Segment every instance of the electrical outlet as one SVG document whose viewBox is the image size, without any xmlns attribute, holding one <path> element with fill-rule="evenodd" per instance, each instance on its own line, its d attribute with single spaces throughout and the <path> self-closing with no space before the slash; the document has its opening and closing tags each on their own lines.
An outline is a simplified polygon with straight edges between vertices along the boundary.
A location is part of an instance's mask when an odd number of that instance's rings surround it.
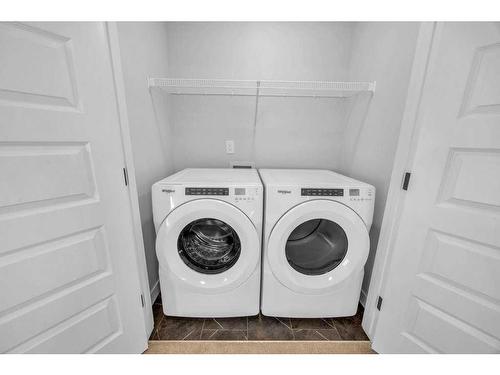
<svg viewBox="0 0 500 375">
<path fill-rule="evenodd" d="M 232 140 L 226 140 L 225 144 L 226 148 L 226 154 L 234 154 L 235 152 L 235 148 L 234 141 Z"/>
</svg>

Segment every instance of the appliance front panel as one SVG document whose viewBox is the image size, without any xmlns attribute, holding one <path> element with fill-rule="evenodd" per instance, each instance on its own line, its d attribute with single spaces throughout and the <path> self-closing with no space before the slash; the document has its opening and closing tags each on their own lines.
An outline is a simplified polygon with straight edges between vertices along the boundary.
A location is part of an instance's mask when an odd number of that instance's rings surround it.
<svg viewBox="0 0 500 375">
<path fill-rule="evenodd" d="M 372 223 L 375 197 L 375 188 L 368 185 L 352 186 L 332 185 L 324 184 L 322 185 L 267 185 L 265 190 L 266 198 L 266 222 L 272 222 L 273 224 L 285 213 L 292 207 L 305 202 L 321 199 L 328 200 L 341 203 L 347 206 L 357 213 L 362 219 L 369 231 Z"/>
<path fill-rule="evenodd" d="M 173 210 L 189 201 L 204 198 L 216 199 L 228 203 L 242 211 L 256 226 L 260 226 L 262 219 L 263 195 L 263 190 L 262 186 L 235 186 L 206 184 L 200 185 L 168 185 L 159 183 L 152 186 L 153 216 L 157 233 L 161 223 Z"/>
<path fill-rule="evenodd" d="M 329 200 L 316 199 L 295 206 L 282 216 L 275 224 L 268 238 L 265 253 L 266 258 L 274 275 L 283 285 L 299 293 L 316 294 L 322 294 L 338 287 L 354 274 L 362 270 L 367 259 L 369 248 L 369 241 L 368 232 L 364 223 L 356 213 L 345 205 Z"/>
<path fill-rule="evenodd" d="M 260 262 L 260 239 L 259 232 L 250 220 L 241 210 L 230 204 L 217 199 L 204 198 L 191 201 L 179 206 L 170 213 L 161 225 L 158 234 L 156 245 L 156 250 L 160 266 L 164 270 L 177 277 L 179 281 L 199 292 L 208 293 L 218 293 L 235 288 L 247 279 L 257 268 Z"/>
</svg>

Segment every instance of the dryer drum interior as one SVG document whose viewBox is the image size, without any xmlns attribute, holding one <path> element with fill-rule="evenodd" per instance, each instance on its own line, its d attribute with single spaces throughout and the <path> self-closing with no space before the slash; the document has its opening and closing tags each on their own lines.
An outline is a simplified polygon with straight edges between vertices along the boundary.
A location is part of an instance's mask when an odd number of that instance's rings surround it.
<svg viewBox="0 0 500 375">
<path fill-rule="evenodd" d="M 332 221 L 325 219 L 312 219 L 301 224 L 294 229 L 288 238 L 285 247 L 285 251 L 286 257 L 290 265 L 297 271 L 303 274 L 310 275 L 319 275 L 327 273 L 337 267 L 343 261 L 348 249 L 348 240 L 345 232 L 340 225 Z"/>
<path fill-rule="evenodd" d="M 178 238 L 178 251 L 181 258 L 187 266 L 198 272 L 208 274 L 215 274 L 223 272 L 227 270 L 233 266 L 239 258 L 241 251 L 241 243 L 238 235 L 231 226 L 220 220 L 212 218 L 203 218 L 192 222 L 185 227 L 181 232 Z"/>
</svg>

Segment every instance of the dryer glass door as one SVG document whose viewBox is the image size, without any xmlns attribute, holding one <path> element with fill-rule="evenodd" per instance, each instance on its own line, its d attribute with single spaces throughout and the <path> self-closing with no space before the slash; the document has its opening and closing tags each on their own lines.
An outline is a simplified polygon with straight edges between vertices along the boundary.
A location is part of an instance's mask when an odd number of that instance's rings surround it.
<svg viewBox="0 0 500 375">
<path fill-rule="evenodd" d="M 347 235 L 340 225 L 333 221 L 326 219 L 312 219 L 304 222 L 296 227 L 288 237 L 285 247 L 285 251 L 288 262 L 295 270 L 306 275 L 320 275 L 329 272 L 338 266 L 342 261 L 347 253 L 348 245 Z"/>
<path fill-rule="evenodd" d="M 223 272 L 227 270 L 233 266 L 239 258 L 241 251 L 241 243 L 238 235 L 234 229 L 228 224 L 221 220 L 210 218 L 203 218 L 194 221 L 185 226 L 179 235 L 177 243 L 178 251 L 181 258 L 186 265 L 196 271 L 206 274 L 215 274 Z"/>
</svg>

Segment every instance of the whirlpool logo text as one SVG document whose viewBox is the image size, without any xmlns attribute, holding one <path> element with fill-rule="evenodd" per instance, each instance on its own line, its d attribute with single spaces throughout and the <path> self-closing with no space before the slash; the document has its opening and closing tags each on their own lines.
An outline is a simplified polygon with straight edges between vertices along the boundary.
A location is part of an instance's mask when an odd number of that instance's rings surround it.
<svg viewBox="0 0 500 375">
<path fill-rule="evenodd" d="M 278 190 L 276 191 L 280 194 L 291 194 L 291 190 Z"/>
</svg>

